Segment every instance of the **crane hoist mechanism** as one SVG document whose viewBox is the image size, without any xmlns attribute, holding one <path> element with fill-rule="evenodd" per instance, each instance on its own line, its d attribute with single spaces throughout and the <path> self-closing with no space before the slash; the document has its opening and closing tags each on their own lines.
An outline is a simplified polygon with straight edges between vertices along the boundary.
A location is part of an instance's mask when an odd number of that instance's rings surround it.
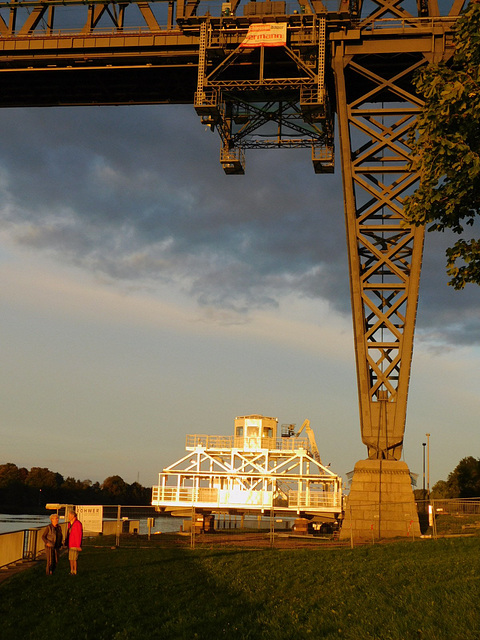
<svg viewBox="0 0 480 640">
<path fill-rule="evenodd" d="M 322 464 L 321 458 L 318 449 L 316 442 L 314 432 L 310 426 L 310 422 L 307 418 L 303 423 L 299 430 L 296 433 L 295 430 L 296 424 L 282 424 L 282 437 L 294 437 L 298 438 L 305 429 L 307 435 L 311 452 L 316 461 L 320 464 Z"/>
<path fill-rule="evenodd" d="M 164 469 L 159 475 L 158 485 L 153 487 L 152 503 L 158 511 L 184 517 L 192 517 L 192 509 L 201 521 L 201 527 L 207 530 L 214 529 L 215 515 L 224 514 L 246 516 L 276 516 L 295 519 L 296 532 L 307 533 L 322 525 L 341 521 L 343 513 L 342 479 L 322 463 L 309 420 L 305 420 L 297 433 L 294 424 L 283 425 L 278 435 L 278 418 L 254 414 L 235 418 L 233 435 L 186 435 L 186 455 Z M 304 430 L 307 437 L 300 437 Z"/>
</svg>

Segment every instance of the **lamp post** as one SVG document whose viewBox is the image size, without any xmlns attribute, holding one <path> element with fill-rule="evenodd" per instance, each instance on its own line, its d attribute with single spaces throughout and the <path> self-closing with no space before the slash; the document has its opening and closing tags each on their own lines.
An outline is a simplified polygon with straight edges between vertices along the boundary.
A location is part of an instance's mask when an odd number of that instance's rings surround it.
<svg viewBox="0 0 480 640">
<path fill-rule="evenodd" d="M 424 442 L 422 443 L 423 451 L 423 492 L 422 490 L 423 509 L 425 512 L 425 453 L 426 443 Z"/>
<path fill-rule="evenodd" d="M 430 462 L 429 443 L 430 433 L 426 433 L 427 443 L 427 494 L 428 504 L 429 522 L 429 526 L 433 526 L 434 536 L 436 531 L 434 520 L 433 512 L 433 508 L 430 501 Z"/>
<path fill-rule="evenodd" d="M 430 433 L 426 433 L 427 443 L 427 492 L 428 500 L 430 497 L 430 462 L 429 443 Z"/>
</svg>

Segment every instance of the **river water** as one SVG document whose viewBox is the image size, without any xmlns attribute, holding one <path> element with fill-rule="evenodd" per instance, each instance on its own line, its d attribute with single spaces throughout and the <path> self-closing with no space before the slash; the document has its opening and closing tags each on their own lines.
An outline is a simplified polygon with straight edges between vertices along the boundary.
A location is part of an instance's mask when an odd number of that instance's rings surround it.
<svg viewBox="0 0 480 640">
<path fill-rule="evenodd" d="M 45 526 L 49 523 L 49 517 L 40 515 L 20 515 L 0 514 L 0 533 L 6 533 L 20 530 Z"/>
<path fill-rule="evenodd" d="M 20 515 L 0 514 L 0 534 L 12 532 L 30 528 L 45 527 L 50 521 L 48 515 Z M 155 517 L 155 525 L 150 533 L 161 532 L 178 532 L 183 521 L 181 518 L 159 517 Z M 143 517 L 140 521 L 140 534 L 147 534 L 147 521 Z"/>
<path fill-rule="evenodd" d="M 0 514 L 0 534 L 12 532 L 30 528 L 45 527 L 49 522 L 49 515 L 20 515 Z M 178 532 L 183 523 L 183 518 L 175 517 L 155 516 L 155 524 L 151 531 L 152 534 L 160 532 L 167 533 L 174 532 Z M 218 516 L 216 526 L 220 529 L 236 528 L 240 526 L 240 517 L 233 518 Z M 288 518 L 275 521 L 275 529 L 280 530 L 290 527 L 294 522 Z M 146 517 L 137 518 L 132 514 L 131 519 L 135 520 L 140 519 L 140 534 L 148 534 Z M 252 516 L 245 518 L 245 527 L 257 528 L 259 525 L 257 517 Z M 260 526 L 268 529 L 271 521 L 267 518 L 262 518 Z"/>
</svg>

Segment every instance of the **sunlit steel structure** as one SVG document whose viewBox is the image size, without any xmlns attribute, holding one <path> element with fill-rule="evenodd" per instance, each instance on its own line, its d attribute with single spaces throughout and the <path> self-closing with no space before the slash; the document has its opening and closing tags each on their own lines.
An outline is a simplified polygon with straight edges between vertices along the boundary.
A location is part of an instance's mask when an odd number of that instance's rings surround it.
<svg viewBox="0 0 480 640">
<path fill-rule="evenodd" d="M 299 438 L 303 428 L 296 432 L 294 424 L 282 425 L 281 434 L 278 434 L 278 419 L 255 414 L 235 418 L 234 436 L 197 435 L 186 435 L 186 455 L 160 472 L 158 485 L 153 487 L 152 504 L 162 511 L 186 516 L 193 505 L 197 511 L 207 515 L 222 513 L 256 515 L 270 515 L 274 512 L 278 515 L 306 518 L 318 517 L 322 520 L 337 520 L 343 512 L 342 491 L 342 479 L 322 463 L 309 422 L 303 422 L 308 427 L 307 438 Z"/>
<path fill-rule="evenodd" d="M 0 107 L 37 106 L 192 103 L 202 123 L 220 135 L 220 161 L 226 174 L 242 174 L 245 170 L 245 151 L 256 148 L 309 148 L 315 172 L 328 174 L 334 170 L 334 120 L 337 124 L 340 145 L 362 439 L 370 460 L 400 461 L 403 443 L 423 245 L 423 229 L 407 225 L 403 217 L 403 200 L 415 187 L 419 178 L 409 167 L 408 135 L 422 104 L 411 83 L 415 72 L 427 63 L 450 58 L 454 24 L 466 3 L 462 0 L 295 0 L 211 2 L 207 0 L 114 1 L 90 0 L 5 0 L 0 1 Z"/>
</svg>

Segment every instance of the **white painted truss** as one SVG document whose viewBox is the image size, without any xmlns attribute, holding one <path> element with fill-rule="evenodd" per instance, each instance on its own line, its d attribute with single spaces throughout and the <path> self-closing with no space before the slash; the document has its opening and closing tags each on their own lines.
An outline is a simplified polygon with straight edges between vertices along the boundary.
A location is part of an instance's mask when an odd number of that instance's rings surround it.
<svg viewBox="0 0 480 640">
<path fill-rule="evenodd" d="M 322 464 L 316 448 L 312 451 L 311 438 L 297 438 L 292 428 L 287 430 L 281 438 L 276 437 L 277 419 L 255 415 L 235 419 L 235 436 L 187 435 L 185 456 L 162 471 L 159 475 L 158 485 L 153 487 L 152 503 L 160 511 L 186 511 L 192 508 L 212 513 L 244 513 L 259 514 L 273 511 L 294 516 L 310 516 L 331 514 L 335 517 L 342 512 L 342 479 Z"/>
</svg>

